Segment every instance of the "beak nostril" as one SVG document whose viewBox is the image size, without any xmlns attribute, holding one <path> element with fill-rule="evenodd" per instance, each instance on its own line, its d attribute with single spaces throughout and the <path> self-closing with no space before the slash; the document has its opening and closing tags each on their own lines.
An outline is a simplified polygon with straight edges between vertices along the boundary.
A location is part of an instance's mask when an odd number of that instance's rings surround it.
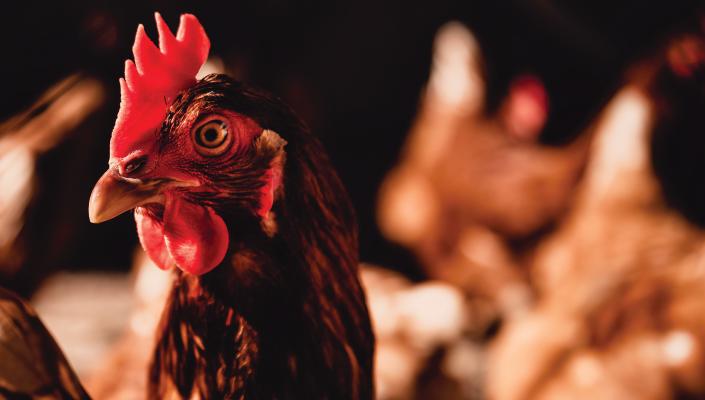
<svg viewBox="0 0 705 400">
<path fill-rule="evenodd" d="M 125 176 L 123 177 L 128 177 L 132 175 L 136 175 L 138 173 L 142 170 L 146 163 L 147 158 L 143 156 L 144 157 L 138 157 L 131 160 L 124 164 L 121 168 L 120 175 Z"/>
</svg>

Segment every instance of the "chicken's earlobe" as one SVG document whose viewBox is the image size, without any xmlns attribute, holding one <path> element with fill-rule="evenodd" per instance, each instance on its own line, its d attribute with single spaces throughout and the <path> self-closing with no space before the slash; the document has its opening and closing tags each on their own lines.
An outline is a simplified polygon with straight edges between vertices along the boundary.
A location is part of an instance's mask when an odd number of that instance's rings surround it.
<svg viewBox="0 0 705 400">
<path fill-rule="evenodd" d="M 268 237 L 273 237 L 278 230 L 274 214 L 271 210 L 273 206 L 275 196 L 275 192 L 279 185 L 274 177 L 275 173 L 274 169 L 272 168 L 265 174 L 266 183 L 261 189 L 260 207 L 257 214 L 261 217 L 261 225 L 262 229 Z M 278 180 L 280 183 L 281 179 L 279 176 Z"/>
<path fill-rule="evenodd" d="M 270 166 L 264 175 L 264 183 L 260 190 L 259 207 L 256 214 L 261 217 L 261 228 L 268 237 L 273 237 L 277 231 L 277 226 L 274 214 L 272 210 L 275 200 L 282 191 L 283 172 L 286 155 L 284 148 L 287 142 L 274 131 L 265 129 L 256 140 L 255 145 L 258 154 L 263 157 L 268 157 Z"/>
<path fill-rule="evenodd" d="M 259 207 L 257 213 L 263 220 L 267 219 L 277 195 L 281 190 L 283 179 L 283 171 L 285 160 L 285 154 L 284 147 L 288 143 L 275 132 L 271 130 L 264 130 L 257 140 L 256 145 L 260 153 L 268 153 L 271 158 L 270 167 L 265 174 L 264 178 L 265 182 L 260 191 L 261 195 Z"/>
</svg>

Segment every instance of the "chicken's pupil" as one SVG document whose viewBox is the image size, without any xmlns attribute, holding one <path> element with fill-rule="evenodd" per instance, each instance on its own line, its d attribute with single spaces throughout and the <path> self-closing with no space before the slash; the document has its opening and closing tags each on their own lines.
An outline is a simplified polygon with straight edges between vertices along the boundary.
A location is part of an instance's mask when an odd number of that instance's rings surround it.
<svg viewBox="0 0 705 400">
<path fill-rule="evenodd" d="M 215 141 L 217 139 L 218 135 L 217 131 L 213 128 L 208 128 L 204 133 L 204 138 L 206 143 L 211 143 Z"/>
</svg>

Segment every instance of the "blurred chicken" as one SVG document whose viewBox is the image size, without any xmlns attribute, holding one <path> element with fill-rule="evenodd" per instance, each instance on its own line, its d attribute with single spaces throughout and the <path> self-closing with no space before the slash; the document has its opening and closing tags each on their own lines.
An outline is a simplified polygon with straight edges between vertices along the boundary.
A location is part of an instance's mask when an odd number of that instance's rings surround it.
<svg viewBox="0 0 705 400">
<path fill-rule="evenodd" d="M 0 288 L 0 398 L 13 399 L 85 399 L 89 398 L 60 350 L 32 308 L 13 293 Z"/>
<path fill-rule="evenodd" d="M 594 85 L 600 92 L 581 109 L 578 119 L 563 106 L 569 99 L 558 96 L 554 82 L 568 75 L 577 81 L 595 72 L 582 69 L 595 61 L 590 56 L 564 76 L 554 70 L 575 61 L 575 53 L 556 52 L 546 59 L 510 46 L 513 54 L 529 54 L 517 64 L 502 64 L 490 56 L 497 44 L 487 40 L 482 47 L 471 33 L 458 24 L 445 27 L 437 37 L 431 76 L 398 166 L 388 175 L 380 192 L 379 221 L 384 234 L 411 249 L 420 259 L 429 277 L 452 283 L 463 290 L 467 301 L 487 299 L 491 311 L 467 327 L 485 329 L 486 335 L 471 337 L 479 347 L 489 349 L 486 374 L 465 377 L 482 381 L 486 397 L 499 400 L 583 398 L 626 399 L 701 398 L 705 365 L 702 348 L 705 337 L 702 259 L 705 244 L 702 179 L 703 163 L 702 112 L 705 102 L 705 41 L 700 40 L 702 25 L 695 12 L 662 20 L 696 32 L 681 33 L 680 46 L 650 48 L 650 57 L 632 63 L 627 74 L 615 61 Z M 558 15 L 565 10 L 552 2 L 541 2 L 541 17 Z M 573 130 L 555 130 L 556 120 L 574 121 Z M 419 393 L 428 382 L 428 373 L 417 376 Z M 582 99 L 588 90 L 584 88 L 568 94 Z M 611 6 L 597 9 L 609 15 L 620 8 Z M 654 89 L 664 79 L 667 96 Z M 608 84 L 616 75 L 629 84 Z M 512 25 L 510 37 L 522 41 Z M 549 143 L 551 133 L 564 139 Z M 671 27 L 658 34 L 674 35 Z M 662 4 L 652 7 L 672 11 Z M 452 375 L 437 367 L 441 375 Z"/>
<path fill-rule="evenodd" d="M 61 233 L 54 233 L 54 214 L 42 214 L 41 229 L 31 225 L 35 214 L 39 196 L 37 188 L 41 186 L 45 191 L 47 186 L 40 167 L 43 157 L 75 135 L 77 131 L 105 100 L 104 87 L 92 78 L 76 74 L 62 80 L 46 90 L 34 104 L 26 110 L 0 123 L 0 186 L 4 189 L 0 194 L 0 280 L 19 291 L 24 291 L 36 285 L 45 268 L 51 268 L 43 262 L 37 262 L 41 257 L 29 249 L 33 240 L 57 236 L 68 236 L 72 233 L 67 229 L 58 229 Z M 64 193 L 51 196 L 56 205 L 63 200 Z M 48 258 L 54 255 L 47 245 Z M 71 185 L 74 181 L 64 180 L 65 184 Z M 71 211 L 61 210 L 58 214 Z"/>
<path fill-rule="evenodd" d="M 701 398 L 705 393 L 705 319 L 705 277 L 702 261 L 705 254 L 705 232 L 667 203 L 662 184 L 654 173 L 652 158 L 653 132 L 661 116 L 656 94 L 651 91 L 660 65 L 647 61 L 636 66 L 627 77 L 630 84 L 622 89 L 597 121 L 591 158 L 574 207 L 561 225 L 537 250 L 532 265 L 532 276 L 541 299 L 530 312 L 508 322 L 492 346 L 488 377 L 488 392 L 494 399 L 644 399 Z M 684 135 L 684 132 L 668 132 L 667 135 Z"/>
</svg>

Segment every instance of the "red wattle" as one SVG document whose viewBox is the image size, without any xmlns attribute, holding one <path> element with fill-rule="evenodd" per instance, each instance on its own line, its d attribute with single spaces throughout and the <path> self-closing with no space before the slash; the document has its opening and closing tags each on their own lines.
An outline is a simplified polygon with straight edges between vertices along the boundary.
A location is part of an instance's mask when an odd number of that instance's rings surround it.
<svg viewBox="0 0 705 400">
<path fill-rule="evenodd" d="M 221 217 L 217 215 L 213 209 L 193 204 L 171 193 L 167 193 L 163 221 L 163 239 L 169 254 L 179 268 L 186 272 L 196 275 L 205 274 L 217 266 L 223 259 L 227 251 L 229 239 L 227 227 Z"/>
<path fill-rule="evenodd" d="M 166 194 L 166 198 L 164 214 L 162 221 L 152 217 L 141 207 L 135 208 L 135 217 L 139 239 L 143 248 L 152 261 L 160 268 L 166 270 L 176 266 L 186 272 L 196 275 L 207 273 L 217 266 L 223 259 L 227 251 L 229 241 L 227 228 L 224 222 L 211 208 L 196 205 L 171 194 Z"/>
<path fill-rule="evenodd" d="M 143 248 L 152 261 L 160 268 L 164 270 L 168 270 L 176 264 L 168 251 L 165 243 L 162 223 L 154 218 L 148 215 L 143 208 L 139 207 L 134 212 L 139 240 Z"/>
</svg>

